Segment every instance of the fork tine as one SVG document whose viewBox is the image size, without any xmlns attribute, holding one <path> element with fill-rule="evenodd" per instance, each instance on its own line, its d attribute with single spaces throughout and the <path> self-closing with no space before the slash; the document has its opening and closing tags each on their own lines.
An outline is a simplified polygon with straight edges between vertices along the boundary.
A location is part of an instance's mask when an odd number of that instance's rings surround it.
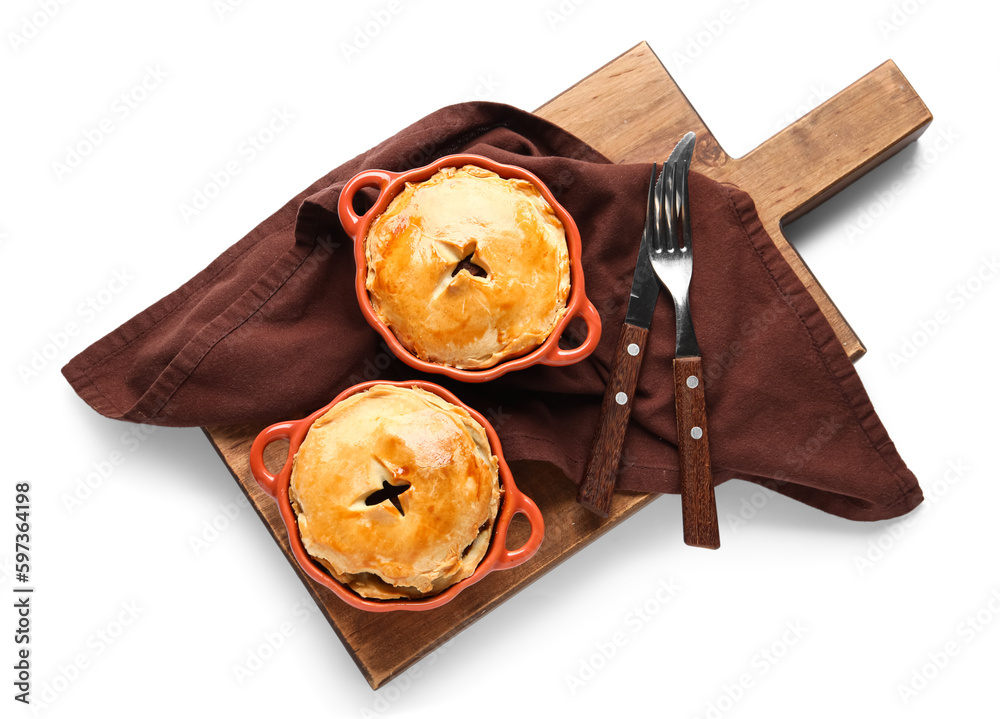
<svg viewBox="0 0 1000 719">
<path fill-rule="evenodd" d="M 655 186 L 657 182 L 657 163 L 653 162 L 651 169 L 651 174 L 649 183 L 647 207 L 647 213 L 651 212 L 653 207 Z"/>
<path fill-rule="evenodd" d="M 661 209 L 662 208 L 661 222 L 666 234 L 663 250 L 671 254 L 678 249 L 678 229 L 677 222 L 678 216 L 675 197 L 676 189 L 676 179 L 677 162 L 668 162 L 664 172 L 664 183 L 662 189 Z"/>
<path fill-rule="evenodd" d="M 650 239 L 653 250 L 658 253 L 665 249 L 665 229 L 661 220 L 664 211 L 663 202 L 663 189 L 665 177 L 668 173 L 668 165 L 665 163 L 657 181 L 653 192 L 651 196 L 653 200 L 652 231 Z"/>
<path fill-rule="evenodd" d="M 690 221 L 690 207 L 689 202 L 688 179 L 690 160 L 690 155 L 680 163 L 677 171 L 680 173 L 677 185 L 677 196 L 680 200 L 676 205 L 680 214 L 684 240 L 684 249 L 688 252 L 692 252 L 692 237 Z"/>
<path fill-rule="evenodd" d="M 646 217 L 644 232 L 648 233 L 648 239 L 647 243 L 652 243 L 655 236 L 655 220 L 656 216 L 655 211 L 655 198 L 657 178 L 657 164 L 655 161 L 652 166 L 648 190 Z"/>
</svg>

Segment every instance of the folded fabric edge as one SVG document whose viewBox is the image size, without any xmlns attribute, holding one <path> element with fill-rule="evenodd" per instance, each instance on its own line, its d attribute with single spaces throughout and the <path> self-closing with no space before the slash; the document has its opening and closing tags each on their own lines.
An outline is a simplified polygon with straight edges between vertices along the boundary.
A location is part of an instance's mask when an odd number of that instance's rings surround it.
<svg viewBox="0 0 1000 719">
<path fill-rule="evenodd" d="M 309 207 L 308 199 L 320 195 L 331 187 L 331 171 L 311 184 L 261 223 L 182 286 L 145 309 L 71 359 L 62 369 L 62 374 L 78 396 L 100 414 L 112 419 L 168 426 L 188 426 L 191 422 L 170 420 L 167 412 L 161 412 L 173 394 L 210 349 L 249 316 L 238 318 L 253 303 L 252 290 L 205 327 L 202 333 L 181 350 L 150 387 L 129 406 L 120 406 L 100 388 L 95 372 L 103 362 L 125 350 L 144 334 L 154 328 L 198 294 L 200 290 L 261 240 L 298 219 L 314 220 L 315 211 L 330 210 L 321 204 Z M 418 122 L 339 167 L 350 173 L 364 165 L 368 157 L 392 139 L 427 136 L 432 140 L 417 143 L 421 152 L 430 152 L 427 146 L 448 155 L 452 146 L 464 143 L 493 127 L 506 127 L 506 123 L 491 120 L 491 114 L 510 107 L 499 103 L 469 102 L 447 106 L 431 114 L 441 120 L 432 127 L 420 127 Z M 448 122 L 452 113 L 464 120 L 463 112 L 483 113 L 477 124 L 457 137 L 443 132 L 448 142 L 443 145 L 435 139 L 444 129 L 462 127 L 463 122 Z M 547 120 L 519 110 L 522 122 L 557 127 Z M 558 145 L 562 148 L 579 140 L 566 131 L 559 129 Z M 582 142 L 586 150 L 584 159 L 606 163 L 610 161 Z M 314 212 L 303 215 L 299 211 L 305 208 Z M 214 341 L 207 335 L 210 331 L 215 333 Z"/>
<path fill-rule="evenodd" d="M 922 501 L 923 496 L 916 477 L 905 465 L 877 414 L 856 370 L 827 319 L 763 226 L 752 198 L 734 185 L 723 184 L 735 214 L 767 270 L 784 296 L 793 304 L 832 379 L 837 383 L 845 403 L 872 447 L 896 481 L 898 492 L 892 499 L 880 505 L 848 496 L 788 483 L 787 488 L 797 488 L 794 494 L 776 486 L 777 491 L 829 512 L 853 519 L 874 520 L 898 516 L 909 511 Z M 853 508 L 851 514 L 807 500 L 811 493 L 830 500 L 836 496 Z"/>
<path fill-rule="evenodd" d="M 178 310 L 216 277 L 256 245 L 261 239 L 274 233 L 294 219 L 297 207 L 291 208 L 287 202 L 268 217 L 189 280 L 172 292 L 138 313 L 114 330 L 93 343 L 70 360 L 61 370 L 64 377 L 77 394 L 98 413 L 109 418 L 135 422 L 148 422 L 150 418 L 134 415 L 134 406 L 125 408 L 117 406 L 94 382 L 93 373 L 104 362 L 130 346 L 139 338 Z M 322 181 L 322 177 L 300 193 L 296 198 L 303 198 L 316 192 Z"/>
<path fill-rule="evenodd" d="M 819 510 L 850 521 L 877 521 L 895 518 L 907 514 L 923 501 L 922 491 L 915 482 L 890 503 L 882 504 L 861 501 L 853 497 L 773 478 L 756 476 L 723 468 L 714 468 L 713 483 L 718 486 L 732 480 L 739 480 L 757 485 Z M 662 492 L 663 478 L 667 477 L 669 486 L 679 487 L 678 471 L 670 468 L 636 464 L 620 466 L 618 481 L 619 485 L 628 484 L 628 491 L 651 494 L 679 494 L 679 491 Z M 550 440 L 532 435 L 506 435 L 503 440 L 515 440 L 516 450 L 506 449 L 505 453 L 508 461 L 534 461 L 548 452 Z M 557 461 L 549 462 L 572 482 L 577 483 L 585 470 L 585 460 L 564 455 Z M 630 428 L 636 429 L 638 425 L 632 424 Z"/>
</svg>

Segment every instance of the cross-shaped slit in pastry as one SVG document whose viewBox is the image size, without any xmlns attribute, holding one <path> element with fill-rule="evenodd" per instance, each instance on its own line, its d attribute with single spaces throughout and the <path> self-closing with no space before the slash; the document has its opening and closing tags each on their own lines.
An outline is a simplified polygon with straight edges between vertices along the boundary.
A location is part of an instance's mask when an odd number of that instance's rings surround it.
<svg viewBox="0 0 1000 719">
<path fill-rule="evenodd" d="M 453 279 L 464 269 L 475 278 L 489 279 L 489 269 L 483 260 L 477 253 L 477 244 L 475 239 L 470 239 L 460 246 L 452 242 L 440 240 L 435 241 L 436 248 L 440 255 L 447 260 L 452 270 L 443 274 L 431 298 L 436 298 L 444 292 L 451 284 Z"/>
<path fill-rule="evenodd" d="M 363 512 L 368 508 L 378 507 L 387 501 L 394 507 L 401 517 L 405 516 L 404 504 L 408 504 L 408 498 L 401 500 L 401 496 L 412 486 L 405 479 L 408 471 L 392 459 L 399 451 L 399 438 L 383 434 L 376 442 L 369 460 L 369 476 L 368 489 L 356 497 L 351 507 L 352 511 Z M 388 510 L 387 506 L 382 508 Z"/>
<path fill-rule="evenodd" d="M 458 274 L 458 272 L 464 269 L 474 276 L 484 278 L 488 277 L 487 271 L 479 265 L 474 262 L 474 253 L 470 253 L 457 264 L 451 274 L 454 276 Z"/>
<path fill-rule="evenodd" d="M 412 486 L 408 484 L 392 485 L 387 480 L 383 480 L 381 488 L 374 491 L 365 498 L 365 505 L 370 506 L 375 506 L 387 500 L 394 506 L 401 516 L 405 516 L 399 496 Z"/>
</svg>

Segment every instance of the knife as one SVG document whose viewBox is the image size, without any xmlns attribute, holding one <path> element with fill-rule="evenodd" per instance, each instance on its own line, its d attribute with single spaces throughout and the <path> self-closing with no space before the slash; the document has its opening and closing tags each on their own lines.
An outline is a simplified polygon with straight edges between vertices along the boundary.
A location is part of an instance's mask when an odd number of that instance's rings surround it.
<svg viewBox="0 0 1000 719">
<path fill-rule="evenodd" d="M 648 248 L 654 220 L 654 192 L 656 181 L 656 162 L 652 166 L 647 203 L 647 219 L 642 233 L 625 320 L 620 333 L 601 410 L 599 422 L 584 478 L 579 487 L 577 501 L 583 506 L 602 517 L 608 517 L 623 444 L 653 312 L 659 292 L 659 282 L 652 268 Z M 670 157 L 678 152 L 679 144 Z"/>
</svg>

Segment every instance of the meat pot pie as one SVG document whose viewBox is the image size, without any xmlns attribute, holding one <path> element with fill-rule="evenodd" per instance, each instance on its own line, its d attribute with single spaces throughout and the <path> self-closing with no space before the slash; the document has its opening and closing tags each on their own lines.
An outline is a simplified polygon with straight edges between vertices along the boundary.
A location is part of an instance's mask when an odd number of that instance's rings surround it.
<svg viewBox="0 0 1000 719">
<path fill-rule="evenodd" d="M 363 597 L 379 599 L 416 598 L 436 594 L 471 575 L 487 551 L 501 498 L 497 457 L 492 454 L 485 429 L 463 409 L 419 388 L 377 385 L 340 402 L 314 422 L 294 458 L 289 493 L 305 550 L 337 579 Z"/>
<path fill-rule="evenodd" d="M 564 226 L 536 186 L 522 179 L 505 179 L 487 169 L 468 164 L 460 168 L 445 167 L 424 182 L 408 183 L 371 225 L 366 237 L 367 289 L 373 310 L 406 348 L 420 359 L 461 369 L 486 369 L 506 359 L 526 354 L 545 341 L 565 313 L 570 287 L 570 262 Z"/>
</svg>

